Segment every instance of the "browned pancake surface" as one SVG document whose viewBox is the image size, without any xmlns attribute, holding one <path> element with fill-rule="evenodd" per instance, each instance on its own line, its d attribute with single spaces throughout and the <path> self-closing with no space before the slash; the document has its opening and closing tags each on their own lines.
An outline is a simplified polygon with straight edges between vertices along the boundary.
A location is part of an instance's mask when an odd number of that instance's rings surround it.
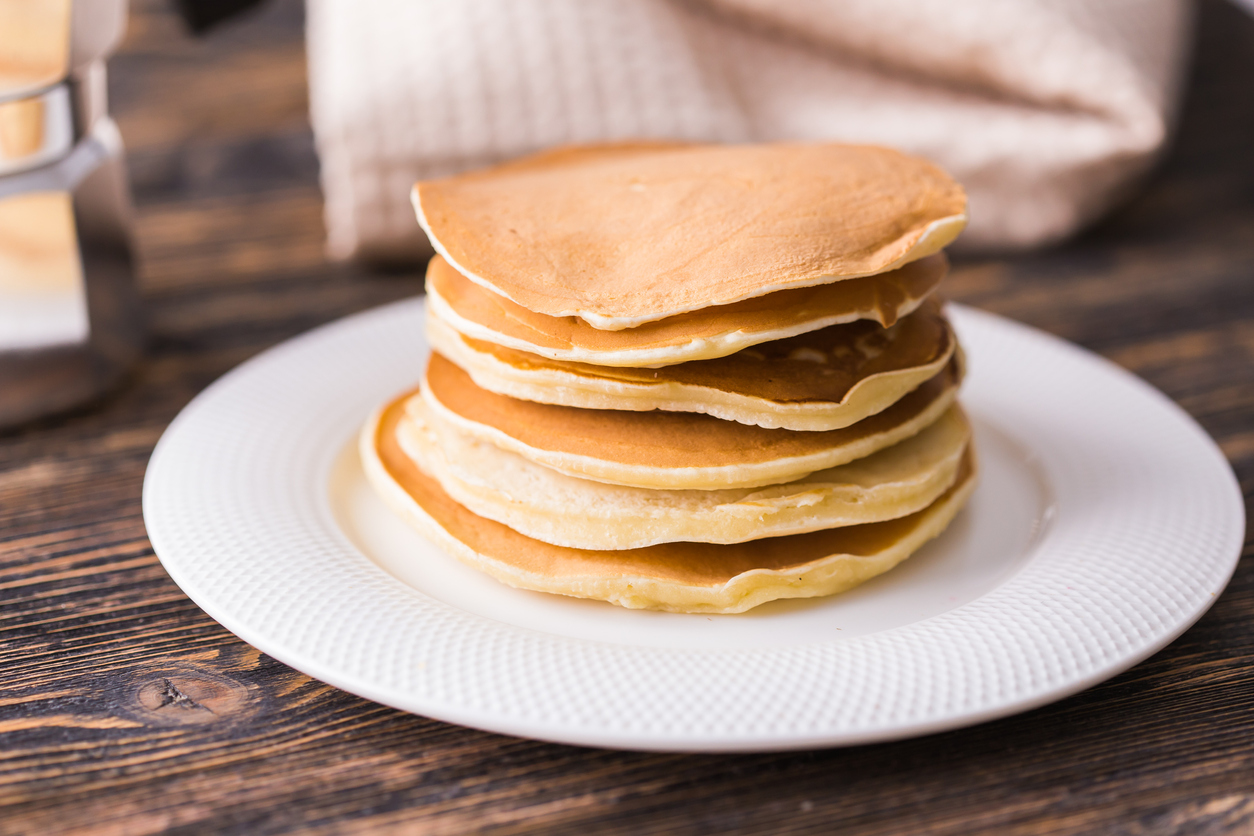
<svg viewBox="0 0 1254 836">
<path fill-rule="evenodd" d="M 432 355 L 425 378 L 431 393 L 446 409 L 471 422 L 496 429 L 532 448 L 634 465 L 662 468 L 706 468 L 760 463 L 813 454 L 884 433 L 914 418 L 945 392 L 957 385 L 960 370 L 955 362 L 890 407 L 851 426 L 835 430 L 811 432 L 763 428 L 692 413 L 595 410 L 530 402 L 492 393 L 477 386 L 466 372 L 437 353 Z"/>
<path fill-rule="evenodd" d="M 671 543 L 624 551 L 591 551 L 551 545 L 526 537 L 502 524 L 479 517 L 450 498 L 435 480 L 424 474 L 401 450 L 395 432 L 408 396 L 402 396 L 386 407 L 376 435 L 376 445 L 381 461 L 391 477 L 450 535 L 485 557 L 549 578 L 598 576 L 602 577 L 643 576 L 702 586 L 717 586 L 744 572 L 755 569 L 788 570 L 834 554 L 861 556 L 876 554 L 908 535 L 928 510 L 894 520 L 728 545 L 689 543 Z M 937 502 L 960 490 L 974 474 L 969 451 L 954 485 Z"/>
<path fill-rule="evenodd" d="M 421 221 L 456 266 L 531 311 L 557 316 L 579 313 L 611 318 L 657 319 L 715 305 L 723 305 L 781 289 L 882 273 L 907 255 L 932 223 L 964 214 L 966 199 L 961 187 L 937 167 L 921 159 L 884 148 L 830 144 L 686 145 L 638 143 L 556 149 L 492 168 L 419 184 L 414 189 Z"/>
<path fill-rule="evenodd" d="M 429 263 L 426 282 L 457 314 L 496 333 L 543 348 L 566 350 L 573 348 L 604 352 L 683 345 L 740 331 L 752 334 L 777 332 L 827 318 L 870 312 L 880 325 L 891 326 L 901 311 L 914 308 L 935 289 L 947 272 L 948 261 L 941 252 L 883 274 L 812 287 L 785 290 L 731 304 L 708 308 L 617 331 L 598 330 L 576 316 L 557 317 L 536 313 L 467 279 L 438 254 Z"/>
<path fill-rule="evenodd" d="M 719 390 L 783 403 L 840 402 L 858 382 L 879 374 L 929 365 L 939 361 L 953 350 L 956 341 L 938 303 L 928 300 L 919 310 L 885 329 L 870 321 L 838 325 L 790 338 L 767 342 L 721 358 L 682 363 L 655 369 L 610 367 L 544 358 L 534 354 L 463 337 L 474 350 L 491 354 L 498 360 L 523 370 L 553 369 L 587 376 L 634 383 L 670 382 Z"/>
</svg>

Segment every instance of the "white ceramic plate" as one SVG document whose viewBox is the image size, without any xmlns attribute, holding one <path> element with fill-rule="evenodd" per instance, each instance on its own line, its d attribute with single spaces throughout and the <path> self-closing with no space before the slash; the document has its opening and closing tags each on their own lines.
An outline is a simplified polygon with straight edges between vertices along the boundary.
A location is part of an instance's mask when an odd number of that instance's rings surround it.
<svg viewBox="0 0 1254 836">
<path fill-rule="evenodd" d="M 344 319 L 267 351 L 210 386 L 173 421 L 153 455 L 144 484 L 144 515 L 153 546 L 171 576 L 194 601 L 242 639 L 311 676 L 379 702 L 448 721 L 509 734 L 580 744 L 663 750 L 762 750 L 857 744 L 949 729 L 1017 712 L 1069 695 L 1126 669 L 1174 640 L 1212 604 L 1236 566 L 1244 531 L 1242 493 L 1218 448 L 1182 410 L 1144 383 L 1091 353 L 992 315 L 955 306 L 950 310 L 971 362 L 963 400 L 975 422 L 983 479 L 968 507 L 944 535 L 893 571 L 841 597 L 768 604 L 743 615 L 715 616 L 644 612 L 508 588 L 455 562 L 409 530 L 369 492 L 352 445 L 366 415 L 385 398 L 416 383 L 425 362 L 421 301 L 408 301 Z"/>
</svg>

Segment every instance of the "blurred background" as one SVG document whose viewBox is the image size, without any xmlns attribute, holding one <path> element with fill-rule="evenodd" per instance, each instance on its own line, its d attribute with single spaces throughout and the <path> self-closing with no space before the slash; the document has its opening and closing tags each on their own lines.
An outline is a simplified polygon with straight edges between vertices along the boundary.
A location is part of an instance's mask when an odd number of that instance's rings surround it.
<svg viewBox="0 0 1254 836">
<path fill-rule="evenodd" d="M 310 124 L 304 4 L 296 0 L 270 0 L 193 37 L 174 4 L 163 0 L 134 0 L 127 37 L 110 65 L 111 109 L 125 139 L 135 201 L 139 280 L 149 315 L 152 356 L 159 359 L 175 348 L 212 342 L 217 356 L 204 358 L 177 383 L 188 394 L 260 347 L 334 317 L 417 291 L 418 262 L 392 267 L 409 279 L 328 259 L 318 156 Z M 1254 20 L 1240 5 L 1222 0 L 1185 5 L 1178 119 L 1161 152 L 1140 156 L 1140 165 L 1156 167 L 1110 195 L 1093 221 L 1077 237 L 1007 254 L 993 246 L 959 257 L 946 289 L 951 296 L 1031 323 L 1090 346 L 1136 369 L 1185 404 L 1210 371 L 1172 367 L 1173 353 L 1195 351 L 1201 339 L 1229 358 L 1254 359 L 1248 331 L 1224 327 L 1252 311 L 1254 263 L 1254 65 Z M 1252 396 L 1250 367 L 1227 363 L 1217 384 L 1245 406 Z M 1142 349 L 1140 340 L 1182 335 L 1173 348 Z M 1193 413 L 1214 430 L 1226 415 Z M 1204 322 L 1206 335 L 1185 337 Z"/>
<path fill-rule="evenodd" d="M 893 145 L 937 160 L 968 187 L 972 218 L 948 292 L 1103 349 L 1101 328 L 1075 326 L 1076 317 L 1104 319 L 1126 340 L 1129 316 L 1161 333 L 1180 327 L 1179 305 L 1241 309 L 1204 274 L 1246 269 L 1249 261 L 1252 110 L 1248 89 L 1254 77 L 1253 20 L 1239 2 L 1148 0 L 1114 3 L 882 2 L 772 4 L 762 0 L 506 3 L 478 0 L 462 4 L 276 0 L 134 0 L 124 41 L 92 83 L 101 88 L 92 106 L 120 125 L 135 206 L 133 233 L 108 244 L 110 271 L 85 261 L 89 296 L 94 290 L 91 357 L 78 358 L 82 385 L 53 384 L 61 357 L 20 369 L 0 339 L 0 369 L 12 425 L 27 417 L 17 402 L 51 413 L 111 384 L 135 362 L 140 336 L 135 287 L 143 298 L 151 356 L 213 328 L 244 356 L 266 344 L 341 314 L 411 293 L 428 250 L 407 196 L 412 181 L 480 166 L 559 143 L 646 136 L 725 141 L 831 138 Z M 88 329 L 84 310 L 71 310 L 52 324 L 62 344 Z M 0 331 L 37 328 L 24 309 L 10 305 Z M 75 206 L 79 225 L 101 215 Z M 1133 297 L 1106 289 L 1135 281 Z M 206 381 L 187 370 L 193 391 Z M 95 0 L 96 10 L 125 3 Z M 1196 289 L 1181 300 L 1181 281 Z M 108 31 L 98 20 L 83 31 Z"/>
</svg>

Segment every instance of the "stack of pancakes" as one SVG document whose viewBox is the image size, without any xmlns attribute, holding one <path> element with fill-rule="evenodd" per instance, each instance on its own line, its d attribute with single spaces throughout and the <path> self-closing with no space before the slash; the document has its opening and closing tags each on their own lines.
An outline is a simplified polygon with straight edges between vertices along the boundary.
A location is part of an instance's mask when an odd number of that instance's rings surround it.
<svg viewBox="0 0 1254 836">
<path fill-rule="evenodd" d="M 517 587 L 614 602 L 623 606 L 693 612 L 740 612 L 774 598 L 831 595 L 888 570 L 946 527 L 974 488 L 970 426 L 954 399 L 962 376 L 962 353 L 933 293 L 948 269 L 943 249 L 965 225 L 965 195 L 947 175 L 924 161 L 882 148 L 832 145 L 714 146 L 635 144 L 560 149 L 479 172 L 418 184 L 413 192 L 418 217 L 439 253 L 427 269 L 428 331 L 434 350 L 421 388 L 382 407 L 361 435 L 363 460 L 375 489 L 430 539 L 468 564 Z"/>
</svg>

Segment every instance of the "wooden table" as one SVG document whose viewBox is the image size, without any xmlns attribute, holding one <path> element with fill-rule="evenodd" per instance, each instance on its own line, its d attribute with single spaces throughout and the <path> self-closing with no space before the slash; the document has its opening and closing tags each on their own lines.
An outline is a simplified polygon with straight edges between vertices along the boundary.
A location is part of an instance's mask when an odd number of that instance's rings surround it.
<svg viewBox="0 0 1254 836">
<path fill-rule="evenodd" d="M 124 387 L 93 408 L 0 437 L 0 833 L 312 832 L 832 832 L 894 834 L 1217 833 L 1254 831 L 1254 569 L 1247 553 L 1230 588 L 1196 626 L 1166 650 L 1122 676 L 1055 705 L 982 726 L 903 742 L 841 750 L 734 756 L 680 756 L 583 749 L 496 736 L 398 712 L 333 689 L 279 664 L 235 638 L 193 605 L 165 575 L 145 538 L 139 493 L 147 458 L 165 425 L 202 387 L 256 352 L 318 324 L 417 292 L 417 274 L 381 275 L 324 262 L 315 153 L 307 121 L 301 10 L 296 0 L 276 3 L 197 42 L 186 37 L 164 1 L 134 2 L 130 35 L 112 66 L 112 106 L 127 142 L 139 213 L 138 235 L 151 338 L 148 356 Z M 1220 0 L 1201 5 L 1200 43 L 1177 144 L 1145 189 L 1100 226 L 1060 248 L 1030 255 L 961 261 L 948 287 L 951 296 L 1039 326 L 1102 353 L 1163 389 L 1217 438 L 1237 470 L 1248 500 L 1254 488 L 1254 21 Z"/>
</svg>

